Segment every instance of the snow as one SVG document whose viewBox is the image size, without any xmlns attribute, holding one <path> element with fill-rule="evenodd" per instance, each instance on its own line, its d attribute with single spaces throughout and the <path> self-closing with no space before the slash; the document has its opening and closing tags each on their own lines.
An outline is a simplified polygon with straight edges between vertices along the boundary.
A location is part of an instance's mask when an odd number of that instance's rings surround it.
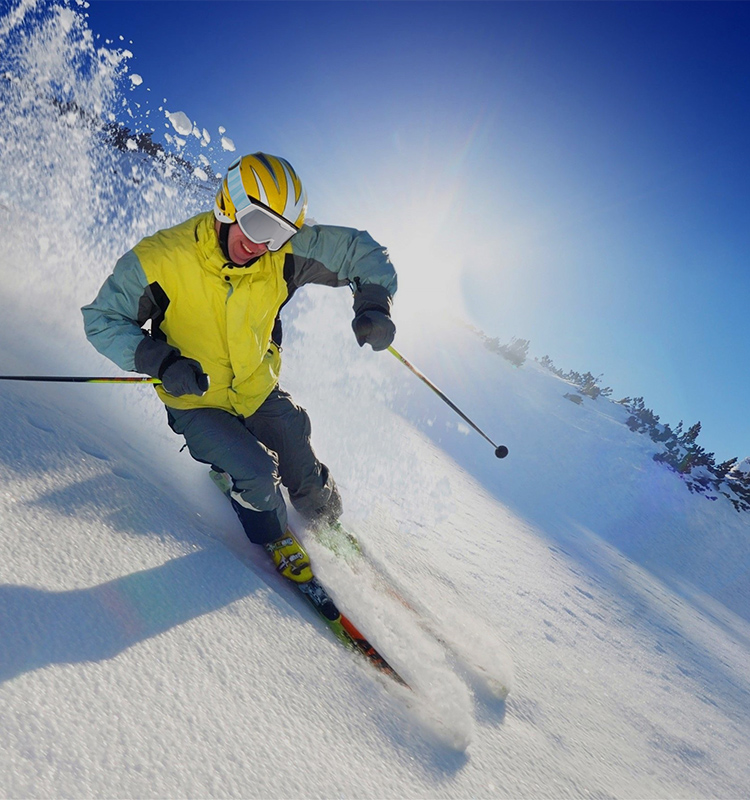
<svg viewBox="0 0 750 800">
<path fill-rule="evenodd" d="M 626 429 L 624 409 L 602 398 L 575 405 L 564 398 L 571 387 L 529 360 L 520 370 L 484 348 L 473 331 L 453 321 L 422 319 L 396 301 L 397 347 L 511 455 L 500 462 L 487 444 L 391 355 L 357 348 L 350 329 L 351 300 L 346 291 L 309 286 L 286 307 L 283 384 L 312 415 L 315 450 L 340 482 L 346 516 L 380 570 L 439 616 L 439 630 L 494 666 L 511 691 L 505 702 L 490 695 L 373 577 L 334 557 L 302 531 L 320 577 L 355 621 L 414 687 L 413 693 L 393 685 L 341 648 L 291 588 L 283 585 L 242 532 L 232 510 L 167 426 L 163 408 L 149 387 L 0 382 L 0 720 L 0 797 L 391 797 L 397 798 L 531 797 L 741 797 L 750 795 L 750 517 L 688 492 L 679 477 L 654 461 L 655 443 Z M 0 85 L 0 168 L 6 179 L 0 198 L 0 373 L 5 374 L 118 374 L 84 339 L 78 308 L 92 298 L 117 257 L 141 237 L 211 205 L 196 183 L 173 190 L 177 177 L 144 162 L 141 154 L 111 152 L 88 127 L 61 123 L 36 84 L 21 80 Z M 111 107 L 120 99 L 106 74 L 74 75 L 68 47 L 52 47 L 39 78 L 61 87 L 65 73 L 79 101 Z M 16 76 L 38 61 L 33 29 L 12 67 Z M 52 18 L 37 47 L 64 32 Z"/>
<path fill-rule="evenodd" d="M 188 116 L 182 111 L 173 112 L 165 111 L 165 114 L 175 131 L 183 136 L 189 136 L 193 131 L 193 125 Z"/>
</svg>

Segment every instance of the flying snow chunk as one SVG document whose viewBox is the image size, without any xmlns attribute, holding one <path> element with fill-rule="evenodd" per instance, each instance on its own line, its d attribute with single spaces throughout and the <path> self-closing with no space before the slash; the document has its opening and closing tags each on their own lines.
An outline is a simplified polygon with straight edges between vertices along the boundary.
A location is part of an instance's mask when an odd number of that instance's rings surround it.
<svg viewBox="0 0 750 800">
<path fill-rule="evenodd" d="M 130 75 L 130 80 L 133 85 L 133 86 L 137 86 L 142 85 L 143 81 L 142 77 L 138 74 L 134 73 Z"/>
<path fill-rule="evenodd" d="M 165 114 L 168 119 L 177 133 L 183 136 L 187 136 L 191 134 L 193 130 L 193 125 L 190 119 L 185 113 L 180 111 L 171 113 L 165 110 Z"/>
<path fill-rule="evenodd" d="M 203 181 L 208 181 L 208 175 L 203 169 L 199 168 L 195 168 L 193 174 L 199 179 Z"/>
<path fill-rule="evenodd" d="M 221 141 L 222 148 L 226 151 L 234 152 L 236 149 L 234 142 L 226 136 L 222 136 Z"/>
</svg>

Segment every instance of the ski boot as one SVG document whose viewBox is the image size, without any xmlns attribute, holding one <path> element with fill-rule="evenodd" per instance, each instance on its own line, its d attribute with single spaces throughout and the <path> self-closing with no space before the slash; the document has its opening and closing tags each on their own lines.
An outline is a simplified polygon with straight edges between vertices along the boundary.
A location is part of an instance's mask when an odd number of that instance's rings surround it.
<svg viewBox="0 0 750 800">
<path fill-rule="evenodd" d="M 310 564 L 309 556 L 291 532 L 287 531 L 286 535 L 280 539 L 264 545 L 265 549 L 270 554 L 279 573 L 286 578 L 296 583 L 306 583 L 313 579 L 313 575 Z"/>
</svg>

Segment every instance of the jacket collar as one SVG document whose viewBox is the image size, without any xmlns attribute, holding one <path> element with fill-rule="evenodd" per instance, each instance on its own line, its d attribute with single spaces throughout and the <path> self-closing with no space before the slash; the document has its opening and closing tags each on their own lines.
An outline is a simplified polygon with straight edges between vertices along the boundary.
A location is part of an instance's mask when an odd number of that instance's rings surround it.
<svg viewBox="0 0 750 800">
<path fill-rule="evenodd" d="M 219 275 L 242 275 L 260 271 L 267 256 L 266 254 L 244 266 L 236 265 L 227 261 L 221 249 L 214 225 L 215 218 L 213 212 L 209 211 L 199 216 L 196 220 L 195 237 L 198 249 L 202 257 L 202 266 L 209 272 Z"/>
</svg>

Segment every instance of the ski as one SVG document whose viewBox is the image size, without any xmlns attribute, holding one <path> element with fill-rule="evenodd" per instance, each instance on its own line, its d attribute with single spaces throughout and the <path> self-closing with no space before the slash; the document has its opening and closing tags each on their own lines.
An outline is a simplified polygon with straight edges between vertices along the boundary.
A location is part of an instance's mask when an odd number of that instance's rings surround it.
<svg viewBox="0 0 750 800">
<path fill-rule="evenodd" d="M 387 676 L 406 688 L 410 688 L 408 684 L 366 638 L 348 617 L 340 611 L 326 589 L 317 578 L 313 577 L 310 581 L 300 582 L 284 579 L 288 583 L 294 586 L 305 598 L 342 644 L 365 658 L 369 664 L 379 672 Z M 232 482 L 228 474 L 211 469 L 210 474 L 211 479 L 227 498 L 231 498 Z"/>
<path fill-rule="evenodd" d="M 504 700 L 509 692 L 509 685 L 492 667 L 485 651 L 478 655 L 472 646 L 460 641 L 460 636 L 449 635 L 431 612 L 404 590 L 396 585 L 394 581 L 364 550 L 356 537 L 338 521 L 328 525 L 311 529 L 310 533 L 320 544 L 348 562 L 354 571 L 368 568 L 380 589 L 413 614 L 419 627 L 441 645 L 459 668 L 486 693 L 499 700 Z"/>
<path fill-rule="evenodd" d="M 375 669 L 391 678 L 403 686 L 409 688 L 406 682 L 355 626 L 350 619 L 341 613 L 326 590 L 316 577 L 311 580 L 303 583 L 295 583 L 296 586 L 343 644 L 362 655 Z"/>
</svg>

